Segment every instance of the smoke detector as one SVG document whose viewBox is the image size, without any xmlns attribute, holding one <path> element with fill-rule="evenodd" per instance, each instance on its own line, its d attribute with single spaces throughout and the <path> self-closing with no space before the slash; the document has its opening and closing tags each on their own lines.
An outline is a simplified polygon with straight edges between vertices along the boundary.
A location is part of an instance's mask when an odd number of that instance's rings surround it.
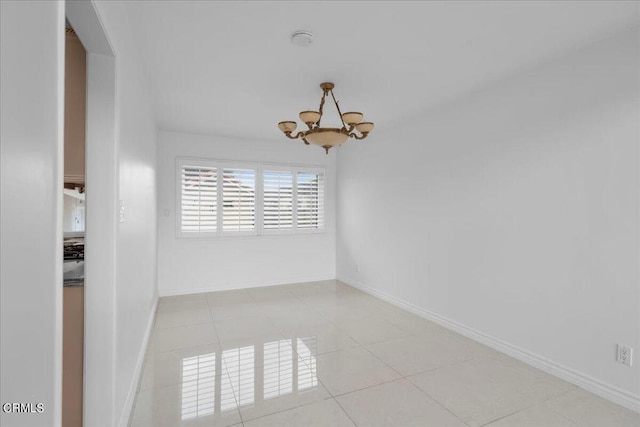
<svg viewBox="0 0 640 427">
<path fill-rule="evenodd" d="M 301 47 L 307 47 L 312 43 L 313 39 L 313 35 L 310 31 L 304 30 L 299 30 L 294 32 L 291 36 L 291 42 L 295 45 Z"/>
</svg>

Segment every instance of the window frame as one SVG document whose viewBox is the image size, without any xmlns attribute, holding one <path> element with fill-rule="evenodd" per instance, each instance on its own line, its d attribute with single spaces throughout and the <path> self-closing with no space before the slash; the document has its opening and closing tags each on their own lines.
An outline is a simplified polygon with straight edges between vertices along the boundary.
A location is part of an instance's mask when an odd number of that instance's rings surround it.
<svg viewBox="0 0 640 427">
<path fill-rule="evenodd" d="M 296 197 L 294 200 L 295 210 L 295 218 L 296 230 L 295 234 L 311 234 L 324 233 L 326 225 L 325 223 L 326 219 L 326 211 L 325 207 L 327 182 L 326 179 L 326 174 L 323 168 L 303 167 L 298 167 L 294 172 L 294 182 Z M 317 228 L 298 228 L 297 223 L 298 219 L 297 210 L 298 200 L 297 196 L 298 188 L 297 173 L 304 173 L 320 175 L 322 176 L 323 190 L 322 198 L 323 196 L 322 210 L 318 212 L 319 217 L 321 214 L 322 226 Z"/>
<path fill-rule="evenodd" d="M 327 178 L 326 168 L 319 166 L 304 166 L 291 164 L 225 160 L 188 157 L 176 157 L 175 165 L 176 187 L 174 192 L 175 198 L 175 216 L 176 238 L 193 239 L 212 239 L 246 237 L 272 236 L 321 234 L 326 232 L 326 200 Z M 204 232 L 196 232 L 182 231 L 182 185 L 181 176 L 183 166 L 216 168 L 217 190 L 217 206 L 216 231 Z M 253 230 L 247 231 L 223 231 L 223 172 L 224 168 L 243 169 L 255 170 L 255 207 L 254 214 L 255 226 Z M 279 172 L 292 172 L 292 229 L 264 229 L 264 171 Z M 323 184 L 323 201 L 322 208 L 318 214 L 322 219 L 320 228 L 297 228 L 297 207 L 298 203 L 297 194 L 297 173 L 307 173 L 322 176 Z"/>
<path fill-rule="evenodd" d="M 259 215 L 260 215 L 258 223 L 260 228 L 260 235 L 289 235 L 293 234 L 296 227 L 296 203 L 295 172 L 292 171 L 292 167 L 286 165 L 278 164 L 262 163 L 260 169 L 260 204 Z M 288 229 L 265 229 L 264 226 L 264 174 L 263 176 L 264 170 L 274 172 L 290 172 L 292 175 L 292 228 Z"/>
<path fill-rule="evenodd" d="M 247 169 L 255 171 L 254 184 L 254 226 L 253 230 L 240 231 L 224 230 L 224 194 L 223 190 L 224 182 L 224 174 L 220 172 L 218 176 L 222 177 L 218 183 L 218 225 L 218 236 L 222 237 L 235 236 L 254 236 L 258 234 L 258 208 L 258 196 L 259 192 L 258 188 L 259 170 L 257 165 L 247 162 L 218 161 L 219 169 L 223 172 L 225 168 L 232 169 Z"/>
<path fill-rule="evenodd" d="M 218 221 L 220 216 L 219 212 L 219 204 L 218 197 L 216 197 L 216 231 L 202 232 L 203 231 L 194 232 L 182 231 L 182 170 L 184 166 L 216 168 L 216 195 L 219 195 L 219 190 L 218 175 L 219 171 L 217 166 L 211 162 L 203 159 L 177 158 L 176 161 L 176 187 L 175 191 L 176 201 L 176 220 L 175 224 L 176 228 L 176 236 L 182 238 L 204 238 L 217 236 L 219 227 Z"/>
<path fill-rule="evenodd" d="M 325 223 L 326 214 L 325 203 L 323 203 L 321 215 L 322 219 L 322 227 L 316 228 L 298 228 L 297 223 L 297 210 L 298 200 L 297 195 L 298 191 L 297 174 L 302 173 L 316 174 L 322 176 L 324 189 L 323 198 L 326 199 L 326 172 L 324 168 L 313 166 L 304 166 L 269 163 L 260 163 L 260 207 L 259 211 L 260 217 L 259 221 L 260 231 L 259 235 L 290 235 L 313 234 L 324 233 L 326 228 Z M 292 229 L 264 229 L 264 184 L 263 171 L 282 172 L 292 172 Z"/>
</svg>

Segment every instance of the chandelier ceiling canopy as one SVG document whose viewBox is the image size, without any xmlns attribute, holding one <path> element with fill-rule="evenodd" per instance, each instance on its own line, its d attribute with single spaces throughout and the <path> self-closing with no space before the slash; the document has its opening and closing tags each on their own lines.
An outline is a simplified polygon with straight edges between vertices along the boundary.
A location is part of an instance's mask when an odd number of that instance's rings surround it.
<svg viewBox="0 0 640 427">
<path fill-rule="evenodd" d="M 299 113 L 300 120 L 307 125 L 308 130 L 300 131 L 294 135 L 292 134 L 295 130 L 298 124 L 294 121 L 284 121 L 277 124 L 279 128 L 289 139 L 301 139 L 306 144 L 312 144 L 320 146 L 325 149 L 327 155 L 330 148 L 341 145 L 349 139 L 347 138 L 365 139 L 375 126 L 372 122 L 363 122 L 363 113 L 357 112 L 350 112 L 342 113 L 333 92 L 334 84 L 329 82 L 325 82 L 320 85 L 323 92 L 318 111 L 303 111 Z M 341 128 L 327 127 L 322 127 L 321 122 L 323 115 L 323 109 L 326 98 L 330 94 L 338 112 L 342 126 Z"/>
</svg>

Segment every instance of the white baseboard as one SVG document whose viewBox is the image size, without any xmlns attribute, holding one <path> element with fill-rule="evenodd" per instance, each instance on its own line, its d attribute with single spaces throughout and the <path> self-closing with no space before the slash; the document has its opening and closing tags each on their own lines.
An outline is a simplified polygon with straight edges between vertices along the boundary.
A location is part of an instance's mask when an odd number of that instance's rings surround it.
<svg viewBox="0 0 640 427">
<path fill-rule="evenodd" d="M 261 287 L 276 286 L 297 283 L 303 283 L 330 280 L 335 280 L 335 276 L 328 277 L 325 276 L 321 277 L 309 277 L 300 279 L 284 281 L 267 281 L 251 283 L 240 283 L 226 284 L 221 286 L 183 289 L 176 289 L 160 290 L 160 297 L 186 295 L 211 292 L 215 292 L 232 290 L 247 289 Z"/>
<path fill-rule="evenodd" d="M 159 297 L 156 295 L 144 335 L 142 344 L 139 353 L 132 379 L 118 425 L 121 427 L 127 427 L 129 423 L 139 384 L 141 380 L 142 370 L 148 344 L 152 331 L 155 319 Z"/>
<path fill-rule="evenodd" d="M 636 412 L 640 412 L 640 396 L 628 392 L 607 384 L 588 375 L 584 374 L 511 344 L 483 333 L 477 330 L 421 308 L 388 294 L 377 290 L 355 280 L 340 275 L 337 280 L 356 288 L 446 328 L 517 359 L 532 366 L 580 387 L 597 395 Z"/>
</svg>

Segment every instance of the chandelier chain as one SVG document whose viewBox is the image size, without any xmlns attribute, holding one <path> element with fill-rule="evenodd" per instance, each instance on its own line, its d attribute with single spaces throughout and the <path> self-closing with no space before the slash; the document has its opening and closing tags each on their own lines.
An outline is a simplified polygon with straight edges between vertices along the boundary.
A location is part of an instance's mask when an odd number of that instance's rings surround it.
<svg viewBox="0 0 640 427">
<path fill-rule="evenodd" d="M 323 115 L 323 109 L 327 92 L 325 91 L 323 91 L 323 95 L 322 95 L 320 104 L 319 109 L 320 118 L 318 119 L 317 126 L 320 127 L 320 123 Z"/>
<path fill-rule="evenodd" d="M 342 113 L 339 106 L 338 102 L 335 97 L 332 90 L 330 90 L 331 95 L 335 104 L 340 118 L 343 126 L 343 128 L 347 129 L 347 127 L 345 123 L 344 124 L 344 120 L 342 117 Z"/>
</svg>

